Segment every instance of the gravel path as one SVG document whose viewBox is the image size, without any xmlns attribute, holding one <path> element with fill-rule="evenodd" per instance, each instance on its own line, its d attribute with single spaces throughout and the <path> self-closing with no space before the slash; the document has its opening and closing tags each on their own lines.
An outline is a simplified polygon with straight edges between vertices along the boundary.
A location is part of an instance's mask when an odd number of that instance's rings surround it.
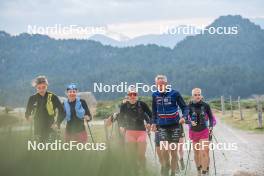
<svg viewBox="0 0 264 176">
<path fill-rule="evenodd" d="M 230 126 L 224 124 L 219 121 L 217 125 L 214 130 L 214 134 L 218 142 L 227 144 L 236 143 L 237 150 L 225 150 L 223 151 L 215 150 L 215 158 L 216 165 L 217 175 L 222 176 L 264 176 L 264 134 L 259 134 L 251 132 L 247 132 L 231 128 Z M 159 174 L 159 166 L 158 162 L 159 161 L 155 162 L 151 148 L 148 139 L 148 145 L 147 156 L 149 163 L 150 167 L 153 167 Z M 191 176 L 197 175 L 196 174 L 195 164 L 193 158 L 193 152 L 191 152 L 190 160 L 190 164 L 188 167 L 188 175 Z M 213 159 L 211 150 L 210 154 L 211 162 L 210 171 L 210 175 L 214 175 Z M 187 150 L 184 155 L 185 162 L 187 159 Z M 188 133 L 186 128 L 185 131 L 188 140 Z M 154 137 L 152 134 L 152 141 L 154 141 Z"/>
</svg>

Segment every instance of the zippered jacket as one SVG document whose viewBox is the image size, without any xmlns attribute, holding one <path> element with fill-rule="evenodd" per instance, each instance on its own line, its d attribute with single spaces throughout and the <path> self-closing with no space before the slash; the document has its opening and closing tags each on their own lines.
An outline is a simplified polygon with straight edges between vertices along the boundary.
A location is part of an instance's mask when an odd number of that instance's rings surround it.
<svg viewBox="0 0 264 176">
<path fill-rule="evenodd" d="M 158 90 L 152 94 L 152 104 L 153 120 L 153 124 L 160 126 L 175 125 L 179 124 L 180 115 L 179 114 L 179 110 L 181 109 L 184 118 L 187 120 L 189 110 L 181 95 L 178 91 L 174 90 L 173 90 L 162 93 L 161 94 Z"/>
</svg>

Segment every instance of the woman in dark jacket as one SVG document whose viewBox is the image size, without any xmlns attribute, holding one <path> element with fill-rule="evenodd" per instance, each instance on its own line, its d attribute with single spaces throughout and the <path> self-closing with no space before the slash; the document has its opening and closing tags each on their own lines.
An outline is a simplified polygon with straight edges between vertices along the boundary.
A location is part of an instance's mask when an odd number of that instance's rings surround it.
<svg viewBox="0 0 264 176">
<path fill-rule="evenodd" d="M 202 96 L 201 94 L 202 92 L 200 88 L 194 88 L 192 91 L 192 100 L 189 105 L 189 118 L 191 122 L 190 126 L 189 135 L 189 136 L 193 143 L 194 149 L 194 158 L 197 168 L 198 172 L 198 175 L 208 175 L 209 163 L 209 135 L 212 134 L 213 124 L 213 115 L 210 106 L 202 100 Z M 207 122 L 209 119 L 209 129 Z"/>
<path fill-rule="evenodd" d="M 138 94 L 135 88 L 130 88 L 128 92 L 128 101 L 122 104 L 120 108 L 120 130 L 123 134 L 124 133 L 126 145 L 127 150 L 128 149 L 136 151 L 137 157 L 137 163 L 139 167 L 139 172 L 144 172 L 145 168 L 146 160 L 145 154 L 147 145 L 146 140 L 147 136 L 147 132 L 146 131 L 150 132 L 150 126 L 151 118 L 152 114 L 147 104 L 143 102 L 138 100 Z"/>
</svg>

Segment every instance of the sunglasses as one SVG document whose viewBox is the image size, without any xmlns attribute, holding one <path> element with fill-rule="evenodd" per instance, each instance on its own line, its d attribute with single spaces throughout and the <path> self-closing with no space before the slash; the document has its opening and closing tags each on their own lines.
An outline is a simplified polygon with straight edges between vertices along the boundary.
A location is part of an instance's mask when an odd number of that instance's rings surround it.
<svg viewBox="0 0 264 176">
<path fill-rule="evenodd" d="M 137 96 L 137 93 L 130 93 L 127 95 L 131 97 L 132 96 Z"/>
<path fill-rule="evenodd" d="M 201 96 L 201 94 L 194 94 L 194 96 Z"/>
</svg>

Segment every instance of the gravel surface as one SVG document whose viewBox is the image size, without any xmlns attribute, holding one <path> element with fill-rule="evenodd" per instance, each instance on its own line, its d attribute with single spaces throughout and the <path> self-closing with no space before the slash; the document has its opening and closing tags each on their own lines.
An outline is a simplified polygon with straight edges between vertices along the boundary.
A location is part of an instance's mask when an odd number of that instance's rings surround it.
<svg viewBox="0 0 264 176">
<path fill-rule="evenodd" d="M 243 131 L 236 129 L 224 124 L 219 121 L 217 125 L 214 130 L 214 135 L 219 143 L 225 143 L 225 145 L 233 143 L 237 146 L 237 150 L 226 150 L 222 151 L 218 150 L 215 150 L 215 159 L 217 175 L 222 176 L 264 176 L 264 134 Z M 156 162 L 151 149 L 149 139 L 148 141 L 147 157 L 149 162 L 149 167 L 155 169 L 158 176 L 160 166 L 157 160 Z M 193 176 L 197 175 L 196 170 L 195 164 L 193 158 L 193 152 L 191 152 L 187 175 L 189 176 Z M 211 160 L 210 165 L 210 175 L 215 175 L 214 171 L 212 151 L 210 151 L 210 156 Z M 185 162 L 187 159 L 187 151 L 185 151 L 184 158 Z M 188 140 L 188 130 L 189 129 L 185 128 L 185 132 Z M 154 141 L 154 134 L 151 135 L 152 141 Z M 184 171 L 182 171 L 182 175 L 184 175 Z M 212 141 L 217 144 L 215 140 Z"/>
</svg>

